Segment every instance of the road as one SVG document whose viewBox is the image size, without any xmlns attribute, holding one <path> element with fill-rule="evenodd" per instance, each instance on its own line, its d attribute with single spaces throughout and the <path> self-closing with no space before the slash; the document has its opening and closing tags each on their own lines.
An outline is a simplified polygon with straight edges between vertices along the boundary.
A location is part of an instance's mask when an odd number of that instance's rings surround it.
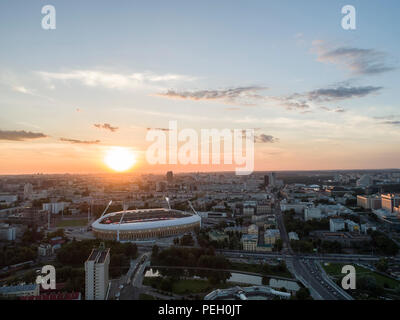
<svg viewBox="0 0 400 320">
<path fill-rule="evenodd" d="M 142 285 L 144 274 L 145 268 L 149 265 L 148 259 L 150 256 L 150 252 L 145 252 L 137 259 L 133 262 L 125 277 L 125 283 L 121 289 L 119 296 L 119 300 L 139 300 L 140 293 L 144 292 Z"/>
<path fill-rule="evenodd" d="M 345 293 L 342 289 L 334 285 L 320 269 L 316 263 L 318 262 L 311 260 L 294 253 L 290 245 L 290 241 L 286 229 L 282 213 L 280 207 L 279 201 L 275 201 L 275 214 L 278 227 L 279 228 L 283 245 L 282 253 L 287 254 L 286 259 L 286 263 L 288 268 L 300 282 L 308 288 L 313 298 L 317 300 L 348 300 L 352 298 Z"/>
</svg>

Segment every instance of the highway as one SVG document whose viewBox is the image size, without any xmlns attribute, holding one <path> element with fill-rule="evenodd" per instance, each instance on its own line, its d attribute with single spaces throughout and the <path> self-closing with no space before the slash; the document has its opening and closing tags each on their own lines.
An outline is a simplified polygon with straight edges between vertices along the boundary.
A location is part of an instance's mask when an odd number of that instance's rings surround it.
<svg viewBox="0 0 400 320">
<path fill-rule="evenodd" d="M 288 268 L 300 282 L 310 290 L 310 293 L 315 300 L 348 300 L 353 299 L 341 289 L 332 283 L 317 265 L 318 261 L 311 260 L 303 256 L 294 253 L 290 245 L 290 241 L 285 226 L 279 202 L 275 203 L 275 214 L 278 227 L 280 231 L 283 246 L 282 253 L 287 253 L 290 255 L 286 255 L 286 263 Z"/>
</svg>

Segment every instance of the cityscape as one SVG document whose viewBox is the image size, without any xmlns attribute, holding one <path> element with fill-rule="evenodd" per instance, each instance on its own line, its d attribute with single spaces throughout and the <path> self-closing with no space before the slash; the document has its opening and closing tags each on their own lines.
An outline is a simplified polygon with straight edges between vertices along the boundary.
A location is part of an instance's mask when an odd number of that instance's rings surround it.
<svg viewBox="0 0 400 320">
<path fill-rule="evenodd" d="M 384 11 L 380 1 L 265 1 L 121 1 L 114 4 L 101 0 L 74 1 L 14 0 L 0 3 L 0 109 L 0 301 L 92 301 L 150 301 L 159 316 L 176 315 L 191 317 L 202 310 L 204 316 L 245 316 L 246 301 L 262 306 L 316 303 L 335 300 L 351 305 L 357 301 L 400 301 L 400 148 L 399 78 L 398 1 L 386 0 Z M 201 309 L 192 308 L 201 301 Z"/>
<path fill-rule="evenodd" d="M 232 172 L 177 174 L 169 171 L 164 175 L 150 174 L 146 175 L 128 174 L 83 175 L 71 174 L 49 175 L 44 174 L 5 176 L 0 178 L 1 283 L 0 292 L 5 299 L 46 300 L 68 299 L 73 300 L 138 300 L 142 299 L 173 300 L 262 300 L 285 299 L 343 300 L 374 299 L 396 300 L 400 298 L 400 266 L 399 262 L 400 230 L 400 170 L 342 171 L 257 172 L 247 176 L 239 176 Z M 36 279 L 44 265 L 53 265 L 56 271 L 55 288 L 43 289 Z M 346 273 L 342 273 L 342 267 L 347 265 L 354 266 L 356 273 L 356 288 L 347 290 L 343 288 L 342 280 Z"/>
</svg>

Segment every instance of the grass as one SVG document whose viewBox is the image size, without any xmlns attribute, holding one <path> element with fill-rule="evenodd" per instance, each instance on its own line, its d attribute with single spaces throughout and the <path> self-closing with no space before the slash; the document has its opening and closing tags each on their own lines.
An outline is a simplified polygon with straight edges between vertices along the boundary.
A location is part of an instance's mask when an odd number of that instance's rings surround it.
<svg viewBox="0 0 400 320">
<path fill-rule="evenodd" d="M 368 269 L 361 267 L 357 265 L 352 265 L 355 267 L 356 271 L 356 276 L 366 275 L 374 277 L 376 280 L 377 284 L 388 287 L 388 288 L 393 289 L 394 289 L 400 285 L 400 281 L 393 279 L 372 271 Z M 323 263 L 323 267 L 328 274 L 335 277 L 336 279 L 341 278 L 346 274 L 341 274 L 342 267 L 346 264 L 335 263 L 331 263 L 327 265 L 324 265 Z"/>
<path fill-rule="evenodd" d="M 139 300 L 156 300 L 156 298 L 154 296 L 142 293 L 142 294 L 139 295 Z"/>
<path fill-rule="evenodd" d="M 71 227 L 86 226 L 88 222 L 87 219 L 72 219 L 70 220 L 61 220 L 57 221 L 56 226 L 57 227 L 61 228 L 64 227 Z"/>
<path fill-rule="evenodd" d="M 215 289 L 219 289 L 228 288 L 233 286 L 233 284 L 228 282 L 226 283 L 220 283 L 216 285 L 211 284 L 209 281 L 200 279 L 180 279 L 173 282 L 172 287 L 172 293 L 180 295 L 187 294 L 192 294 L 203 293 L 211 291 Z M 159 288 L 161 277 L 147 278 L 145 277 L 143 283 L 145 285 L 152 286 L 158 289 L 161 289 Z"/>
<path fill-rule="evenodd" d="M 248 272 L 263 274 L 265 274 L 265 272 L 264 272 L 261 264 L 249 264 L 245 263 L 231 262 L 231 269 L 234 270 Z M 290 272 L 286 269 L 287 270 L 283 271 L 274 270 L 274 266 L 270 266 L 270 268 L 268 272 L 268 275 L 272 275 L 284 277 L 289 278 L 293 278 L 293 277 Z"/>
</svg>

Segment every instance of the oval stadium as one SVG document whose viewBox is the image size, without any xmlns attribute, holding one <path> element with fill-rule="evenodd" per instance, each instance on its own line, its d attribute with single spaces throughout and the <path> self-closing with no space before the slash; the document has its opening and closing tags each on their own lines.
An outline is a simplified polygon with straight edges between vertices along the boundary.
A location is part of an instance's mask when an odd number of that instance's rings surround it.
<svg viewBox="0 0 400 320">
<path fill-rule="evenodd" d="M 109 240 L 119 240 L 123 241 L 151 239 L 158 238 L 169 237 L 183 234 L 192 231 L 197 228 L 200 228 L 201 222 L 201 217 L 195 214 L 178 210 L 161 208 L 155 209 L 145 209 L 121 211 L 107 214 L 101 217 L 92 224 L 92 231 L 97 238 Z"/>
</svg>

